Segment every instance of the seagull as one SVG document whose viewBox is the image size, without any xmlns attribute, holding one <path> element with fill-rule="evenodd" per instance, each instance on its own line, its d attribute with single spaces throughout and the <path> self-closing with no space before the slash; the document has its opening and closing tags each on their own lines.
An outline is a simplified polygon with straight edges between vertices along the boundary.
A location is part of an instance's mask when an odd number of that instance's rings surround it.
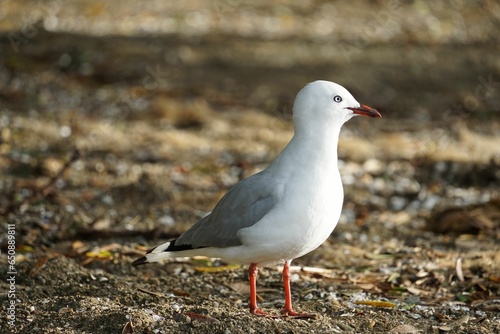
<svg viewBox="0 0 500 334">
<path fill-rule="evenodd" d="M 381 114 L 375 109 L 357 102 L 353 96 L 341 85 L 327 81 L 319 80 L 310 83 L 300 90 L 296 97 L 293 108 L 294 135 L 288 144 L 269 166 L 260 172 L 243 180 L 232 186 L 215 207 L 212 212 L 200 220 L 178 238 L 156 246 L 131 264 L 135 266 L 170 258 L 200 256 L 222 259 L 229 262 L 249 265 L 250 302 L 250 313 L 259 316 L 270 316 L 257 306 L 256 286 L 258 267 L 283 264 L 282 272 L 285 300 L 282 316 L 301 318 L 311 318 L 313 314 L 295 312 L 292 307 L 289 267 L 292 260 L 308 253 L 320 246 L 330 235 L 338 223 L 343 203 L 343 187 L 338 167 L 337 149 L 341 127 L 348 120 L 357 115 L 379 118 Z"/>
</svg>

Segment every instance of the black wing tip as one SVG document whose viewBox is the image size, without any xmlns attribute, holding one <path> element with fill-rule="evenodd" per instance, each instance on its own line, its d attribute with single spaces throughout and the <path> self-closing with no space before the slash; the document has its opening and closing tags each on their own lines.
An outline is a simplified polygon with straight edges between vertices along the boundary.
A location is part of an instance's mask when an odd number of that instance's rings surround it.
<svg viewBox="0 0 500 334">
<path fill-rule="evenodd" d="M 189 244 L 175 245 L 176 240 L 172 240 L 167 247 L 167 248 L 162 250 L 161 252 L 176 252 L 195 249 L 192 245 Z M 150 262 L 147 258 L 147 256 L 144 256 L 132 262 L 132 266 L 136 267 L 137 266 L 146 264 Z M 157 246 L 150 249 L 146 252 L 146 255 L 154 252 L 159 246 Z M 195 247 L 198 248 L 204 248 L 207 246 L 202 246 L 200 247 Z M 154 260 L 151 262 L 155 262 Z"/>
<path fill-rule="evenodd" d="M 146 257 L 144 256 L 136 260 L 132 263 L 132 266 L 137 267 L 135 266 L 143 265 L 149 263 Z"/>
<path fill-rule="evenodd" d="M 132 261 L 132 266 L 136 267 L 137 266 L 143 265 L 149 263 L 149 262 L 146 256 L 144 256 L 138 259 L 133 262 Z M 151 254 L 149 253 L 153 252 L 156 247 L 150 249 L 144 254 Z"/>
<path fill-rule="evenodd" d="M 189 244 L 175 245 L 175 242 L 171 242 L 171 243 L 167 249 L 163 250 L 163 252 L 177 252 L 182 251 L 196 249 L 191 245 Z M 203 247 L 199 247 L 197 248 L 201 248 Z"/>
</svg>

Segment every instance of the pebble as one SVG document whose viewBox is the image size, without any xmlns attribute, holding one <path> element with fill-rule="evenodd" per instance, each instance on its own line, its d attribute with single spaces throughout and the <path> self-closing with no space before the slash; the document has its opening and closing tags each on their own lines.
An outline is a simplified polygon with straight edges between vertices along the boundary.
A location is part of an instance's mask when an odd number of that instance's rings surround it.
<svg viewBox="0 0 500 334">
<path fill-rule="evenodd" d="M 292 274 L 290 277 L 290 281 L 292 282 L 296 282 L 300 280 L 300 275 L 299 275 L 296 273 Z"/>
<path fill-rule="evenodd" d="M 440 196 L 434 195 L 428 195 L 421 204 L 422 209 L 431 210 L 443 199 Z"/>
<path fill-rule="evenodd" d="M 407 203 L 407 199 L 403 197 L 399 196 L 392 196 L 389 201 L 389 205 L 391 210 L 398 211 L 402 210 L 406 205 Z"/>
<path fill-rule="evenodd" d="M 305 300 L 309 300 L 313 299 L 313 295 L 310 293 L 306 295 L 302 298 Z"/>
<path fill-rule="evenodd" d="M 72 133 L 72 131 L 70 127 L 68 126 L 61 126 L 59 130 L 61 137 L 66 138 L 70 137 Z"/>
<path fill-rule="evenodd" d="M 347 241 L 351 241 L 353 240 L 353 236 L 352 233 L 348 232 L 345 232 L 341 234 L 341 237 L 345 239 Z"/>
<path fill-rule="evenodd" d="M 380 193 L 387 189 L 387 185 L 385 180 L 383 178 L 377 177 L 379 178 L 375 178 L 372 183 L 368 185 L 368 188 L 372 191 Z"/>
<path fill-rule="evenodd" d="M 152 319 L 154 322 L 163 321 L 164 319 L 164 317 L 154 314 L 152 315 Z"/>
<path fill-rule="evenodd" d="M 363 169 L 368 173 L 374 175 L 379 175 L 383 172 L 385 165 L 380 160 L 372 158 L 365 161 L 363 165 Z"/>
<path fill-rule="evenodd" d="M 362 243 L 362 244 L 367 242 L 368 240 L 368 235 L 365 233 L 361 233 L 359 236 L 359 242 Z"/>
<path fill-rule="evenodd" d="M 104 204 L 111 205 L 114 203 L 113 197 L 109 195 L 104 195 L 101 199 L 101 200 Z"/>
<path fill-rule="evenodd" d="M 419 193 L 421 187 L 420 185 L 416 180 L 408 178 L 401 178 L 397 180 L 395 180 L 395 181 L 393 185 L 392 185 L 394 193 L 406 195 L 413 195 Z"/>
<path fill-rule="evenodd" d="M 175 225 L 175 221 L 173 217 L 169 215 L 162 215 L 158 220 L 160 223 L 170 227 Z"/>
</svg>

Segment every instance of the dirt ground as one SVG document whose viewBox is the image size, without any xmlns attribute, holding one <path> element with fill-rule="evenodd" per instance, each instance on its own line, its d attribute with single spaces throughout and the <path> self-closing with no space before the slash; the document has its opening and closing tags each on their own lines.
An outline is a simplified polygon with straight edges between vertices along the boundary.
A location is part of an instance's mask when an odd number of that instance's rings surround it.
<svg viewBox="0 0 500 334">
<path fill-rule="evenodd" d="M 392 2 L 280 2 L 275 7 L 267 2 L 219 1 L 208 7 L 199 1 L 155 2 L 110 1 L 105 5 L 95 1 L 49 1 L 42 3 L 26 1 L 5 1 L 0 18 L 0 224 L 2 308 L 1 332 L 15 333 L 500 333 L 500 111 L 499 4 L 488 0 L 475 7 L 462 0 L 443 5 L 416 1 Z M 316 314 L 315 319 L 263 318 L 249 315 L 247 268 L 213 259 L 187 258 L 135 268 L 130 265 L 150 247 L 179 235 L 210 210 L 232 184 L 266 167 L 292 137 L 291 108 L 295 94 L 305 83 L 318 79 L 332 80 L 346 86 L 360 102 L 378 108 L 383 119 L 352 119 L 343 129 L 339 146 L 340 168 L 346 195 L 342 217 L 333 234 L 321 247 L 292 263 L 292 290 L 295 309 Z M 261 308 L 276 315 L 284 304 L 280 266 L 260 269 L 257 289 Z M 15 239 L 15 258 L 9 253 Z"/>
</svg>

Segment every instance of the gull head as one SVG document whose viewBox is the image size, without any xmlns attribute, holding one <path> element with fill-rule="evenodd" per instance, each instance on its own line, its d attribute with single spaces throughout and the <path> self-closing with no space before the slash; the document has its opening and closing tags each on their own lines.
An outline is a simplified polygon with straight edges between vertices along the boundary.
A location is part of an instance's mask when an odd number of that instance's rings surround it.
<svg viewBox="0 0 500 334">
<path fill-rule="evenodd" d="M 293 108 L 294 122 L 297 131 L 303 128 L 310 131 L 319 131 L 323 128 L 340 127 L 347 121 L 354 116 L 359 115 L 375 118 L 381 117 L 381 115 L 377 110 L 359 103 L 344 87 L 332 82 L 319 80 L 307 84 L 297 95 Z"/>
</svg>

